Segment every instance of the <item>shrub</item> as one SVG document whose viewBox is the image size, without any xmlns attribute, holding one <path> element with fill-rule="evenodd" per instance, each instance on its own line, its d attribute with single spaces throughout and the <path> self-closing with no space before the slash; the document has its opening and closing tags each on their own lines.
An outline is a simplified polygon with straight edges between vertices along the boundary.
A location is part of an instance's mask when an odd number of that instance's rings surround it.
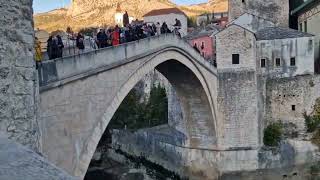
<svg viewBox="0 0 320 180">
<path fill-rule="evenodd" d="M 283 126 L 281 122 L 280 124 L 279 122 L 277 123 L 273 123 L 267 126 L 267 127 L 264 131 L 264 136 L 263 140 L 265 145 L 268 146 L 278 146 L 281 139 L 282 134 L 282 130 Z"/>
<path fill-rule="evenodd" d="M 310 169 L 310 174 L 315 175 L 320 173 L 320 162 L 318 162 L 318 163 L 311 166 Z"/>
<path fill-rule="evenodd" d="M 307 127 L 307 132 L 314 132 L 316 130 L 320 123 L 320 115 L 318 115 L 310 116 L 305 113 L 304 112 L 305 123 L 306 129 Z"/>
</svg>

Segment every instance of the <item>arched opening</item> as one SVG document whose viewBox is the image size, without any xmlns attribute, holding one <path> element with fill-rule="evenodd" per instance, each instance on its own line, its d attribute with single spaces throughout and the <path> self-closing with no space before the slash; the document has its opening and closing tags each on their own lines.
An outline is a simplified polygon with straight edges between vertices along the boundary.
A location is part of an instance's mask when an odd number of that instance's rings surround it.
<svg viewBox="0 0 320 180">
<path fill-rule="evenodd" d="M 123 158 L 135 162 L 127 163 L 124 168 L 132 167 L 136 165 L 137 161 L 149 162 L 148 167 L 143 164 L 140 173 L 136 168 L 132 176 L 144 176 L 143 172 L 146 168 L 163 168 L 170 169 L 173 171 L 163 171 L 161 172 L 146 170 L 148 172 L 152 172 L 157 177 L 166 178 L 174 175 L 175 168 L 183 166 L 184 157 L 176 153 L 161 147 L 160 143 L 172 146 L 200 149 L 203 148 L 210 148 L 217 144 L 216 137 L 214 120 L 207 94 L 198 78 L 187 66 L 176 60 L 168 60 L 157 65 L 155 69 L 163 75 L 170 84 L 163 88 L 167 88 L 167 92 L 171 90 L 168 94 L 169 103 L 166 115 L 168 119 L 166 126 L 158 126 L 158 122 L 150 123 L 145 117 L 153 118 L 152 115 L 146 116 L 135 112 L 131 115 L 140 117 L 131 118 L 129 113 L 123 116 L 125 106 L 138 106 L 141 104 L 133 101 L 138 101 L 142 97 L 136 97 L 136 90 L 129 92 L 117 109 L 97 147 L 100 152 L 96 152 L 89 169 L 93 169 L 90 175 L 86 176 L 86 180 L 90 180 L 98 177 L 119 178 L 119 172 L 122 173 L 119 169 L 123 169 Z M 130 123 L 122 118 L 127 118 L 137 122 L 140 118 L 147 124 Z M 152 166 L 152 163 L 157 164 L 165 164 L 162 167 Z M 139 109 L 138 111 L 146 111 L 138 107 L 134 107 L 132 111 Z M 136 126 L 148 128 L 137 131 Z M 114 132 L 111 126 L 121 128 Z M 151 159 L 160 159 L 158 162 Z M 132 89 L 136 89 L 139 83 Z M 108 149 L 106 149 L 106 143 L 108 143 Z M 113 122 L 115 121 L 123 121 L 121 122 Z M 114 159 L 121 161 L 120 163 Z"/>
</svg>

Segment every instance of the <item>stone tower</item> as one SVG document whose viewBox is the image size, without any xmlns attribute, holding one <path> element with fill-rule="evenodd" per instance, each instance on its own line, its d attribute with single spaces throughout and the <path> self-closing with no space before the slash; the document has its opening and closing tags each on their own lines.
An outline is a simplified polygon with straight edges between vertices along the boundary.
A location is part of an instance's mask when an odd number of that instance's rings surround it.
<svg viewBox="0 0 320 180">
<path fill-rule="evenodd" d="M 22 144 L 30 147 L 35 150 L 40 151 L 39 143 L 40 134 L 36 116 L 38 96 L 38 85 L 37 76 L 34 59 L 34 40 L 32 0 L 12 0 L 10 1 L 1 1 L 0 12 L 0 26 L 1 24 L 0 33 L 2 35 L 0 39 L 0 134 L 4 134 L 13 140 Z"/>
<path fill-rule="evenodd" d="M 284 27 L 288 27 L 289 25 L 289 0 L 229 0 L 229 19 L 230 23 L 232 21 L 241 15 L 246 12 L 252 14 L 256 15 L 271 21 L 278 25 L 279 26 Z"/>
<path fill-rule="evenodd" d="M 118 2 L 115 14 L 115 24 L 122 27 L 123 25 L 123 14 L 122 10 L 120 6 L 120 2 L 119 4 Z"/>
</svg>

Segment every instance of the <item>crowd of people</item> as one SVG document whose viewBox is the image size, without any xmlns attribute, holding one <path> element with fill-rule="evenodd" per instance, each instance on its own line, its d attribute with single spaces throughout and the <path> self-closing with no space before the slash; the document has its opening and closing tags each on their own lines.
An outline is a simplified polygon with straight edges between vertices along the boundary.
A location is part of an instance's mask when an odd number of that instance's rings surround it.
<svg viewBox="0 0 320 180">
<path fill-rule="evenodd" d="M 103 48 L 111 46 L 116 46 L 120 44 L 134 41 L 149 37 L 167 33 L 176 32 L 179 30 L 175 31 L 175 30 L 171 31 L 165 21 L 164 23 L 163 21 L 162 26 L 159 22 L 155 24 L 153 23 L 145 23 L 141 24 L 137 23 L 125 23 L 125 19 L 124 21 L 124 27 L 120 27 L 116 25 L 114 28 L 100 29 L 98 33 L 94 35 L 95 41 L 99 48 Z M 179 29 L 181 27 L 181 23 L 177 18 L 176 20 L 175 29 Z"/>
<path fill-rule="evenodd" d="M 112 27 L 97 29 L 97 31 L 93 32 L 88 36 L 81 33 L 76 33 L 68 34 L 68 40 L 75 42 L 75 46 L 77 50 L 77 54 L 83 53 L 86 47 L 85 40 L 89 39 L 91 49 L 104 48 L 112 46 L 116 46 L 121 44 L 130 42 L 157 35 L 169 33 L 175 33 L 180 36 L 179 31 L 181 27 L 181 22 L 177 19 L 175 19 L 175 25 L 173 25 L 174 29 L 170 30 L 166 22 L 163 22 L 161 25 L 159 22 L 155 23 L 140 23 L 139 21 L 135 21 L 129 24 L 129 17 L 127 11 L 123 17 L 123 27 L 116 26 Z M 61 36 L 59 34 L 55 35 L 52 35 L 48 38 L 47 43 L 47 54 L 49 59 L 62 58 L 63 54 L 64 43 Z M 37 54 L 41 45 L 37 44 L 40 43 L 36 38 L 36 52 Z M 37 55 L 36 61 L 42 61 L 41 53 Z"/>
</svg>

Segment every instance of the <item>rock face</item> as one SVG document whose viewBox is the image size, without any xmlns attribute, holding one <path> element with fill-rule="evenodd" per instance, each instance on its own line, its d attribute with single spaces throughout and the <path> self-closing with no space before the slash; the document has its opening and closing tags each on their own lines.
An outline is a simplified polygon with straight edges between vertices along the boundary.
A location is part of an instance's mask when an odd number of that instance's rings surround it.
<svg viewBox="0 0 320 180">
<path fill-rule="evenodd" d="M 76 31 L 82 28 L 87 27 L 97 27 L 105 25 L 114 25 L 114 16 L 117 8 L 117 4 L 119 4 L 123 12 L 128 10 L 129 16 L 136 18 L 142 19 L 144 14 L 152 10 L 156 9 L 177 7 L 184 11 L 188 16 L 192 16 L 201 14 L 205 12 L 209 12 L 213 11 L 218 12 L 227 12 L 227 0 L 216 0 L 206 3 L 188 6 L 178 6 L 170 1 L 168 0 L 132 0 L 128 1 L 124 0 L 78 0 L 74 0 L 71 5 L 69 9 L 61 9 L 52 11 L 47 13 L 43 13 L 35 15 L 35 27 L 49 31 L 54 31 L 58 29 L 62 30 L 66 30 L 66 26 L 70 26 Z"/>
<path fill-rule="evenodd" d="M 47 180 L 75 180 L 77 179 L 69 175 L 60 169 L 59 169 L 40 156 L 34 152 L 22 146 L 15 143 L 0 135 L 0 179 L 3 180 Z"/>
<path fill-rule="evenodd" d="M 6 133 L 9 138 L 28 146 L 35 150 L 39 150 L 39 130 L 36 118 L 36 105 L 38 95 L 37 78 L 35 68 L 33 48 L 34 42 L 34 36 L 32 14 L 32 0 L 11 0 L 9 1 L 1 1 L 0 12 L 0 34 L 2 34 L 0 41 L 0 130 Z"/>
</svg>

